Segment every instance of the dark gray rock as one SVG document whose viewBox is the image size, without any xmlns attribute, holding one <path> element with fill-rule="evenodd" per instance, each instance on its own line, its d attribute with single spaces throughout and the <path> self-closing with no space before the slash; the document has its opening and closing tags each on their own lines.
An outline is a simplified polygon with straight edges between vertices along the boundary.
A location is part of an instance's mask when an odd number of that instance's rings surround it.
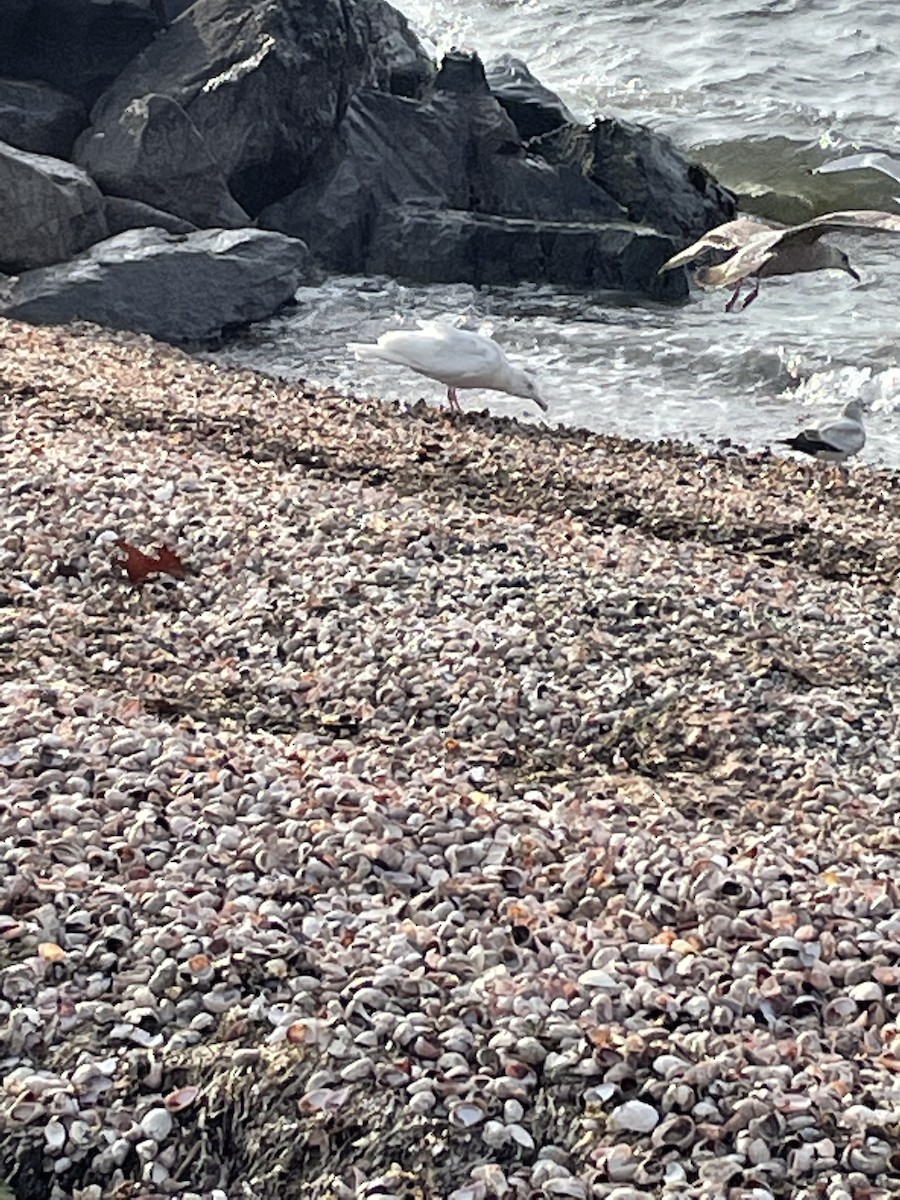
<svg viewBox="0 0 900 1200">
<path fill-rule="evenodd" d="M 0 4 L 0 74 L 11 78 L 41 80 L 90 104 L 152 39 L 167 18 L 159 0 L 3 0 Z"/>
<path fill-rule="evenodd" d="M 167 25 L 179 16 L 190 7 L 194 0 L 154 0 L 161 24 Z"/>
<path fill-rule="evenodd" d="M 491 92 L 512 119 L 522 139 L 526 141 L 566 124 L 576 124 L 576 119 L 560 98 L 537 80 L 524 62 L 507 53 L 485 65 L 486 79 Z"/>
<path fill-rule="evenodd" d="M 109 327 L 143 332 L 174 343 L 201 341 L 219 336 L 222 332 L 268 316 L 289 300 L 308 272 L 309 255 L 304 243 L 273 233 L 251 230 L 203 231 L 177 236 L 155 228 L 128 231 L 98 244 L 71 262 L 21 275 L 2 310 L 3 315 L 39 324 L 53 324 L 85 319 Z"/>
<path fill-rule="evenodd" d="M 338 137 L 300 189 L 260 212 L 259 225 L 303 238 L 325 268 L 347 272 L 373 271 L 427 280 L 508 283 L 522 278 L 622 290 L 657 298 L 676 298 L 684 294 L 684 281 L 657 277 L 656 270 L 674 248 L 665 232 L 685 237 L 684 223 L 709 226 L 727 218 L 728 195 L 701 173 L 701 190 L 694 186 L 694 169 L 667 140 L 631 126 L 630 140 L 605 157 L 590 153 L 594 131 L 569 124 L 524 145 L 514 121 L 492 94 L 478 56 L 455 53 L 448 55 L 421 102 L 363 89 L 349 103 Z M 557 121 L 568 113 L 542 95 L 541 102 Z M 640 152 L 649 180 L 630 160 Z M 541 94 L 541 86 L 529 76 L 528 88 Z"/>
<path fill-rule="evenodd" d="M 690 161 L 670 139 L 643 126 L 612 118 L 601 118 L 590 127 L 567 125 L 545 135 L 529 146 L 551 163 L 572 167 L 604 188 L 626 210 L 630 220 L 650 225 L 683 241 L 695 239 L 711 228 L 734 217 L 737 210 L 736 198 L 699 165 Z"/>
<path fill-rule="evenodd" d="M 411 201 L 437 208 L 467 206 L 469 193 L 466 165 L 467 139 L 461 138 L 448 110 L 377 92 L 361 92 L 353 98 L 341 128 L 339 149 L 321 163 L 308 185 L 260 213 L 259 227 L 275 229 L 306 240 L 317 260 L 329 268 L 342 271 L 360 270 L 367 254 L 374 224 L 380 209 Z"/>
<path fill-rule="evenodd" d="M 3 199 L 2 220 L 0 224 L 0 269 L 13 273 L 62 261 L 108 235 L 102 195 L 90 178 L 76 166 L 51 157 L 34 154 L 0 143 L 0 195 Z"/>
<path fill-rule="evenodd" d="M 381 0 L 359 0 L 366 14 L 373 40 L 372 56 L 374 67 L 373 83 L 381 90 L 409 98 L 420 98 L 436 74 L 436 67 L 412 31 L 405 16 Z"/>
<path fill-rule="evenodd" d="M 522 142 L 515 125 L 492 95 L 488 86 L 483 66 L 478 55 L 452 51 L 445 56 L 437 73 L 424 98 L 430 102 L 441 102 L 463 119 L 469 144 L 469 152 L 483 157 L 495 154 L 519 154 L 523 153 Z"/>
<path fill-rule="evenodd" d="M 87 123 L 87 110 L 79 100 L 40 82 L 0 79 L 0 140 L 19 149 L 58 158 L 69 158 L 75 139 Z"/>
<path fill-rule="evenodd" d="M 165 95 L 152 94 L 135 101 L 122 111 L 116 121 L 107 123 L 102 138 L 88 137 L 80 148 L 78 160 L 105 193 L 139 201 L 177 215 L 197 227 L 238 228 L 250 223 L 250 218 L 231 195 L 221 169 L 195 126 L 180 104 Z"/>
<path fill-rule="evenodd" d="M 573 168 L 552 166 L 537 156 L 522 155 L 494 155 L 488 164 L 483 164 L 470 197 L 470 208 L 476 212 L 543 220 L 584 222 L 628 219 L 625 210 L 598 185 L 590 181 Z"/>
<path fill-rule="evenodd" d="M 105 211 L 109 237 L 129 229 L 153 227 L 172 233 L 193 233 L 197 227 L 182 218 L 138 201 L 116 197 L 105 197 Z"/>
<path fill-rule="evenodd" d="M 436 209 L 462 209 L 515 217 L 583 221 L 624 217 L 624 210 L 599 188 L 571 167 L 555 168 L 523 151 L 514 126 L 484 86 L 483 90 L 445 90 L 436 86 L 428 102 L 416 102 L 376 92 L 361 91 L 352 99 L 341 127 L 339 143 L 303 188 L 266 209 L 259 216 L 260 227 L 277 229 L 306 240 L 317 259 L 332 270 L 360 271 L 369 254 L 378 214 L 406 203 Z"/>
<path fill-rule="evenodd" d="M 33 0 L 5 0 L 0 7 L 0 45 L 7 48 L 21 35 L 26 20 L 33 6 Z"/>
<path fill-rule="evenodd" d="M 491 97 L 491 93 L 483 63 L 477 54 L 462 51 L 450 50 L 443 57 L 438 71 L 432 83 L 431 91 L 458 95 Z"/>
<path fill-rule="evenodd" d="M 373 236 L 364 269 L 369 273 L 393 275 L 424 283 L 468 281 L 476 285 L 508 285 L 524 280 L 544 281 L 561 285 L 628 292 L 660 300 L 677 300 L 687 295 L 687 282 L 680 271 L 657 275 L 658 267 L 677 249 L 674 240 L 655 231 L 624 222 L 584 223 L 521 220 L 455 211 L 434 211 L 410 206 L 383 213 Z"/>
<path fill-rule="evenodd" d="M 216 160 L 236 201 L 251 214 L 298 185 L 317 154 L 326 149 L 354 90 L 392 72 L 391 61 L 378 61 L 378 45 L 396 47 L 397 13 L 375 0 L 352 3 L 336 0 L 198 0 L 117 77 L 92 111 L 92 129 L 78 142 L 76 161 L 90 162 L 109 190 L 121 195 L 133 163 L 120 162 L 116 132 L 127 106 L 152 94 L 166 95 L 182 107 Z"/>
</svg>

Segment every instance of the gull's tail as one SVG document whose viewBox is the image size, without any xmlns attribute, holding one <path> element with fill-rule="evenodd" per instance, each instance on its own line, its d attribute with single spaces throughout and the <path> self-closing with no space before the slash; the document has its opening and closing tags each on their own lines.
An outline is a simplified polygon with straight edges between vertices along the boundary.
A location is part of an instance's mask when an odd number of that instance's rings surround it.
<svg viewBox="0 0 900 1200">
<path fill-rule="evenodd" d="M 812 455 L 822 451 L 836 451 L 837 447 L 831 445 L 817 436 L 814 431 L 805 431 L 790 438 L 778 439 L 778 444 L 785 445 L 795 450 Z"/>
<path fill-rule="evenodd" d="M 351 342 L 347 344 L 347 349 L 353 351 L 357 358 L 364 359 L 378 358 L 382 357 L 382 350 L 377 344 L 371 343 L 365 343 Z"/>
</svg>

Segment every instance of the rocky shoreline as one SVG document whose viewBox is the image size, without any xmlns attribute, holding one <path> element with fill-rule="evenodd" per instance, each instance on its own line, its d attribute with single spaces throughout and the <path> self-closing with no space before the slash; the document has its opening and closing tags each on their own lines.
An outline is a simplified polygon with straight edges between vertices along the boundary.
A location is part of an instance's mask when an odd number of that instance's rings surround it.
<svg viewBox="0 0 900 1200">
<path fill-rule="evenodd" d="M 897 474 L 855 466 L 850 474 L 774 456 L 645 444 L 469 413 L 459 421 L 410 397 L 409 409 L 214 367 L 141 336 L 0 322 L 0 833 L 0 1167 L 18 1200 L 118 1197 L 593 1197 L 864 1198 L 898 1195 L 900 948 L 897 884 L 900 509 Z M 129 582 L 118 541 L 177 552 L 188 575 Z"/>
<path fill-rule="evenodd" d="M 323 273 L 383 274 L 408 280 L 503 285 L 527 280 L 675 302 L 689 293 L 685 271 L 657 272 L 674 251 L 736 214 L 736 197 L 663 135 L 606 113 L 583 125 L 518 59 L 506 54 L 484 65 L 475 51 L 450 52 L 434 63 L 403 15 L 384 0 L 199 0 L 195 1 L 10 0 L 0 11 L 0 183 L 8 218 L 0 228 L 0 314 L 50 326 L 82 320 L 183 344 L 210 338 L 270 315 Z"/>
</svg>

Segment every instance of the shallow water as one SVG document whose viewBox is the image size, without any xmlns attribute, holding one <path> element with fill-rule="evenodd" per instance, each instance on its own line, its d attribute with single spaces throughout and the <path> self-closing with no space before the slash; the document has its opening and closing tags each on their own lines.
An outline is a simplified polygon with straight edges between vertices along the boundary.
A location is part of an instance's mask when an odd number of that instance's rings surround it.
<svg viewBox="0 0 900 1200">
<path fill-rule="evenodd" d="M 384 329 L 439 315 L 494 334 L 506 349 L 540 373 L 551 406 L 549 420 L 653 438 L 674 437 L 707 445 L 723 437 L 756 448 L 831 414 L 856 395 L 870 404 L 865 461 L 900 465 L 900 374 L 895 299 L 900 289 L 900 237 L 850 234 L 837 238 L 863 277 L 860 284 L 834 272 L 764 283 L 758 300 L 743 313 L 725 314 L 726 292 L 694 292 L 684 305 L 661 306 L 598 293 L 569 293 L 534 285 L 484 291 L 465 286 L 406 287 L 387 280 L 337 279 L 299 294 L 299 307 L 266 323 L 216 357 L 398 399 L 441 398 L 440 386 L 393 367 L 353 361 L 345 342 L 374 339 Z M 600 4 L 555 0 L 482 0 L 478 3 L 405 0 L 401 6 L 427 44 L 439 52 L 454 45 L 478 50 L 485 59 L 507 50 L 518 55 L 584 119 L 599 111 L 641 121 L 667 133 L 747 197 L 745 207 L 786 221 L 841 207 L 883 207 L 900 212 L 898 182 L 871 170 L 812 176 L 810 168 L 861 148 L 900 156 L 900 21 L 886 5 L 848 0 L 777 0 L 753 4 L 699 0 L 614 0 Z M 487 393 L 463 395 L 463 405 L 538 417 L 532 404 Z"/>
</svg>

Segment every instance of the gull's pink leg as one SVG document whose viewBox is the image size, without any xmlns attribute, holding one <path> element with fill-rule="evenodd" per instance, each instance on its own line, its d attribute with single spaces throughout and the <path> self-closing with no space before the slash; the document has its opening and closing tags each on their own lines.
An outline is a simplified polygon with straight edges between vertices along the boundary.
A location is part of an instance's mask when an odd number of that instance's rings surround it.
<svg viewBox="0 0 900 1200">
<path fill-rule="evenodd" d="M 453 387 L 448 387 L 448 398 L 450 409 L 450 411 L 458 413 L 462 411 L 459 402 L 456 389 Z"/>
<path fill-rule="evenodd" d="M 749 294 L 742 304 L 741 309 L 746 309 L 746 307 L 756 299 L 759 293 L 760 285 L 760 278 L 758 274 L 755 278 L 754 290 Z"/>
<path fill-rule="evenodd" d="M 739 280 L 735 289 L 732 295 L 725 306 L 725 311 L 730 312 L 732 311 L 743 287 L 744 279 Z"/>
</svg>

